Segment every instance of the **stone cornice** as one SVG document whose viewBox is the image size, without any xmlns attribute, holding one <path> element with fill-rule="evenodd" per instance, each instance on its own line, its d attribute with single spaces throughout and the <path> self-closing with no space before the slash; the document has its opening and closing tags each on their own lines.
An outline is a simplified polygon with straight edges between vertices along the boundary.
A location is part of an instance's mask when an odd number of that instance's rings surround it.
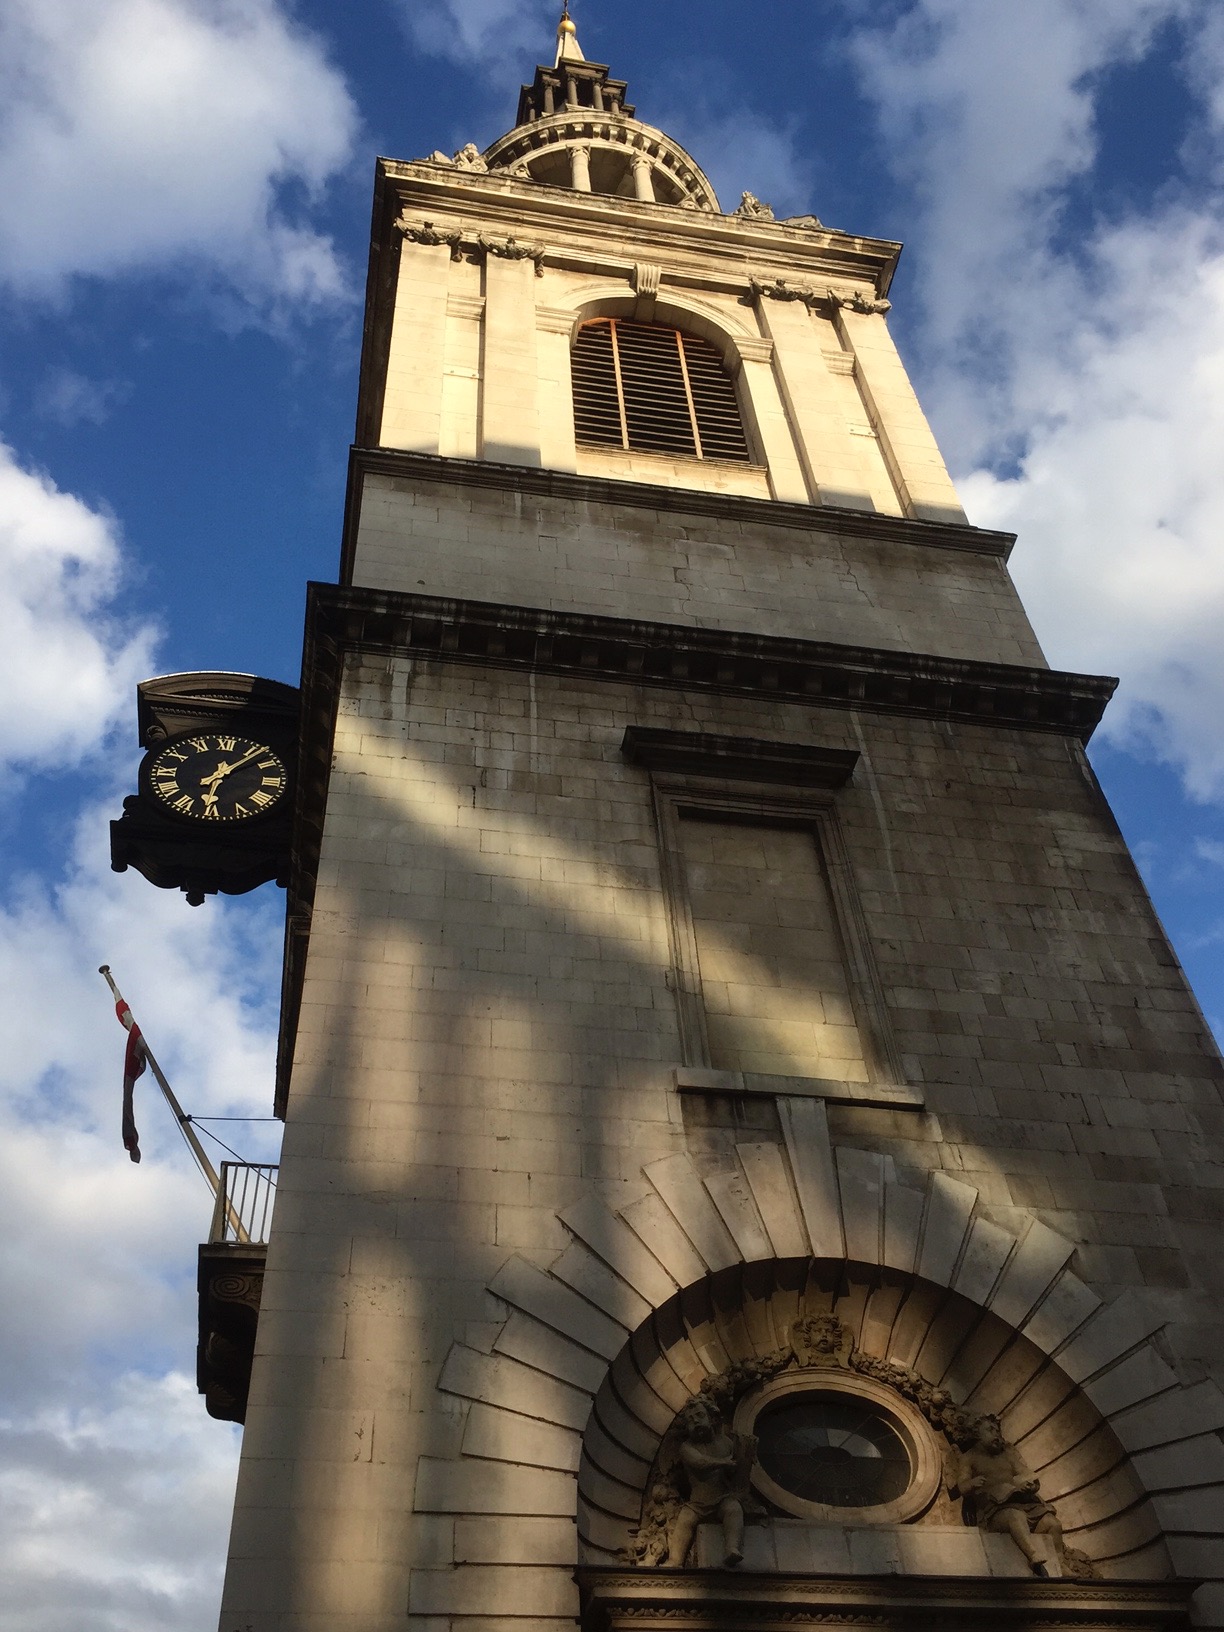
<svg viewBox="0 0 1224 1632">
<path fill-rule="evenodd" d="M 581 191 L 492 172 L 459 171 L 427 161 L 405 161 L 379 160 L 380 172 L 404 210 L 414 211 L 430 207 L 444 214 L 466 215 L 499 224 L 521 236 L 553 236 L 586 247 L 601 232 L 625 245 L 666 244 L 671 258 L 692 251 L 704 260 L 727 258 L 739 269 L 754 260 L 811 275 L 819 273 L 870 282 L 884 297 L 902 247 L 899 242 L 741 215 L 726 215 Z M 659 258 L 634 251 L 635 259 Z"/>
<path fill-rule="evenodd" d="M 371 650 L 498 667 L 804 703 L 1061 734 L 1088 741 L 1116 687 L 1116 679 L 1029 667 L 714 629 L 354 587 L 311 584 L 310 607 L 317 638 L 333 650 Z"/>
<path fill-rule="evenodd" d="M 805 1627 L 942 1628 L 1093 1628 L 1108 1632 L 1122 1628 L 1155 1629 L 1188 1627 L 1190 1599 L 1197 1583 L 1189 1581 L 1081 1581 L 1006 1577 L 782 1575 L 699 1570 L 607 1569 L 584 1566 L 575 1575 L 582 1596 L 584 1632 L 616 1632 L 625 1627 L 691 1626 L 696 1629 Z"/>
<path fill-rule="evenodd" d="M 369 473 L 418 482 L 484 487 L 587 504 L 598 504 L 724 519 L 752 527 L 782 527 L 829 536 L 869 539 L 888 546 L 949 549 L 1008 560 L 1017 535 L 968 526 L 894 517 L 875 512 L 783 502 L 529 467 L 405 452 L 386 448 L 356 447 L 351 452 L 348 497 L 340 578 L 349 581 L 360 511 L 362 477 Z"/>
</svg>

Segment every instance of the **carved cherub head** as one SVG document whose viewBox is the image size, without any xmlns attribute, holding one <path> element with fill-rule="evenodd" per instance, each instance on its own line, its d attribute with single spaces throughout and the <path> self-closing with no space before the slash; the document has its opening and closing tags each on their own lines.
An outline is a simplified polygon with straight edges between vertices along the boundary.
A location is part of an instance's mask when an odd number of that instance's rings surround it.
<svg viewBox="0 0 1224 1632">
<path fill-rule="evenodd" d="M 998 1455 L 1007 1448 L 1006 1440 L 997 1417 L 990 1413 L 977 1418 L 973 1425 L 974 1440 L 979 1447 L 991 1455 Z"/>
<path fill-rule="evenodd" d="M 675 1420 L 683 1439 L 703 1443 L 713 1439 L 720 1424 L 718 1415 L 714 1407 L 703 1396 L 695 1396 L 682 1409 Z"/>
<path fill-rule="evenodd" d="M 794 1324 L 792 1336 L 795 1353 L 801 1364 L 812 1366 L 848 1366 L 853 1347 L 852 1331 L 831 1314 L 820 1314 L 801 1319 Z"/>
</svg>

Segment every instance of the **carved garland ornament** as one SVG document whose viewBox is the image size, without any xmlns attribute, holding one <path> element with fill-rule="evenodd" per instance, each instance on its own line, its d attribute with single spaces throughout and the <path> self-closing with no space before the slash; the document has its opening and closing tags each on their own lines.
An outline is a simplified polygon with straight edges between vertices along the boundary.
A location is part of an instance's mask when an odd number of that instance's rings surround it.
<svg viewBox="0 0 1224 1632">
<path fill-rule="evenodd" d="M 722 1524 L 727 1565 L 740 1563 L 744 1521 L 768 1522 L 768 1513 L 748 1486 L 757 1453 L 755 1440 L 728 1428 L 740 1402 L 790 1368 L 854 1373 L 883 1385 L 914 1406 L 939 1437 L 944 1447 L 944 1482 L 950 1496 L 961 1501 L 964 1521 L 990 1532 L 1010 1535 L 1036 1575 L 1047 1574 L 1034 1535 L 1050 1539 L 1066 1577 L 1094 1580 L 1097 1571 L 1085 1554 L 1066 1546 L 1054 1507 L 1041 1497 L 1038 1482 L 1016 1448 L 1005 1440 L 996 1417 L 963 1410 L 947 1391 L 932 1384 L 915 1371 L 858 1350 L 850 1329 L 832 1314 L 804 1315 L 793 1324 L 788 1345 L 759 1360 L 735 1362 L 716 1376 L 707 1378 L 662 1439 L 634 1539 L 622 1554 L 626 1562 L 642 1566 L 684 1567 L 699 1522 L 718 1519 Z"/>
<path fill-rule="evenodd" d="M 546 247 L 541 243 L 526 244 L 511 236 L 503 240 L 488 238 L 482 232 L 472 235 L 459 228 L 442 231 L 431 221 L 415 222 L 405 216 L 397 220 L 397 228 L 406 241 L 429 246 L 450 246 L 452 261 L 460 261 L 465 251 L 478 255 L 489 255 L 508 260 L 531 260 L 534 264 L 537 278 L 543 276 Z"/>
<path fill-rule="evenodd" d="M 782 301 L 802 302 L 810 309 L 827 302 L 836 308 L 844 308 L 863 315 L 885 315 L 891 310 L 891 302 L 886 299 L 875 299 L 860 290 L 847 291 L 831 289 L 819 290 L 809 285 L 793 284 L 784 279 L 765 281 L 754 276 L 749 280 L 754 299 L 767 298 Z"/>
</svg>

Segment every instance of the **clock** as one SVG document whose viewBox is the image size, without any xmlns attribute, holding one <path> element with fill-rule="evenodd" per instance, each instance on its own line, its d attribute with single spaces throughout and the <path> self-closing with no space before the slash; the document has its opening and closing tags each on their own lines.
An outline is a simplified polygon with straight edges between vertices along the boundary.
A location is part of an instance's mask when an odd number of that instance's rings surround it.
<svg viewBox="0 0 1224 1632">
<path fill-rule="evenodd" d="M 274 749 L 250 737 L 218 731 L 205 731 L 172 739 L 147 757 L 144 769 L 146 785 L 156 804 L 169 814 L 194 824 L 215 823 L 241 824 L 264 817 L 281 808 L 288 792 L 289 774 L 283 761 Z"/>
</svg>

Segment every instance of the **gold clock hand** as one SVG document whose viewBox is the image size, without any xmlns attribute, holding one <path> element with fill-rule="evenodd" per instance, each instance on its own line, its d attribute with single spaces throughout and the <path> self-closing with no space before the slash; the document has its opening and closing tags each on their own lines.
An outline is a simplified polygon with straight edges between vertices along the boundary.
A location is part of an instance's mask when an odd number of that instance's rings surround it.
<svg viewBox="0 0 1224 1632">
<path fill-rule="evenodd" d="M 253 747 L 250 752 L 240 759 L 235 759 L 232 765 L 228 765 L 222 760 L 210 777 L 202 778 L 201 787 L 206 784 L 214 788 L 216 783 L 252 761 L 269 750 L 264 747 Z"/>
</svg>

